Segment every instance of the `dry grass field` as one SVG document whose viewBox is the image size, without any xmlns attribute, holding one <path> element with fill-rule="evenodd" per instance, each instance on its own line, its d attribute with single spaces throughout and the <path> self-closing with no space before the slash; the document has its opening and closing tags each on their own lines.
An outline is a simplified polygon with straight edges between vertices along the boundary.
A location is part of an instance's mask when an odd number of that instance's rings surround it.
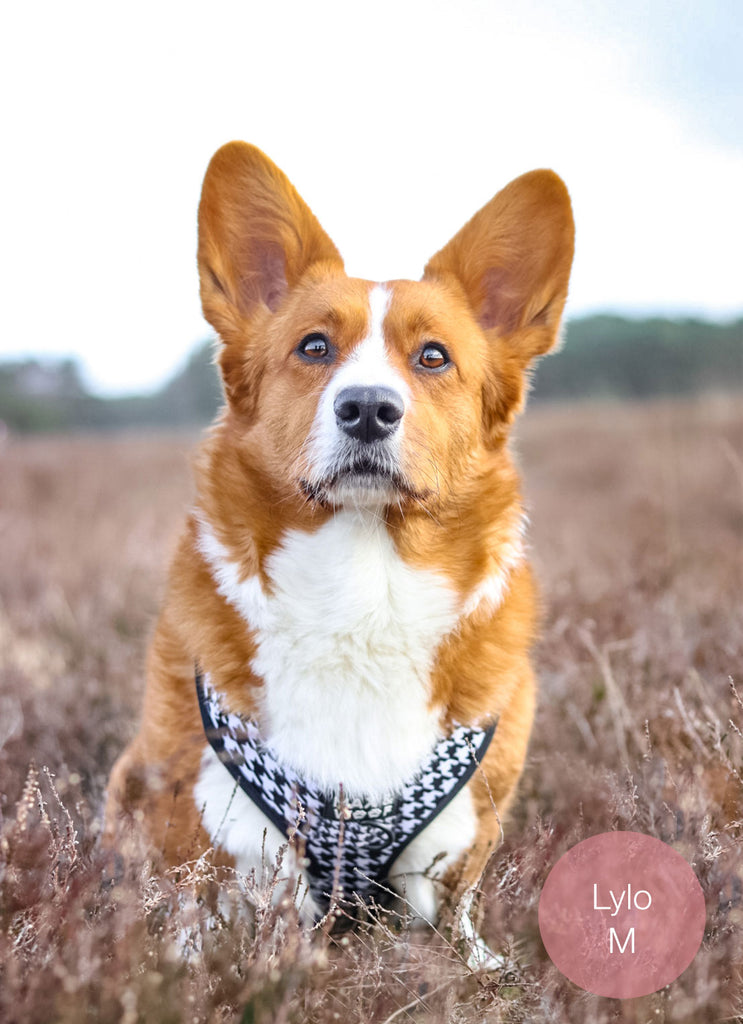
<svg viewBox="0 0 743 1024">
<path fill-rule="evenodd" d="M 531 513 L 531 539 L 544 601 L 543 637 L 537 652 L 541 681 L 541 702 L 519 799 L 484 880 L 484 935 L 505 957 L 502 971 L 476 975 L 466 965 L 466 948 L 444 922 L 438 934 L 415 936 L 397 921 L 380 919 L 340 936 L 302 931 L 289 909 L 270 907 L 271 878 L 257 881 L 258 910 L 253 928 L 238 916 L 239 894 L 213 914 L 214 872 L 208 861 L 189 865 L 170 877 L 151 878 L 142 864 L 112 872 L 97 846 L 104 786 L 113 761 L 135 728 L 141 696 L 143 656 L 162 590 L 167 559 L 191 493 L 188 459 L 195 438 L 139 437 L 9 439 L 0 450 L 0 672 L 0 1019 L 4 1022 L 323 1022 L 402 1024 L 406 1022 L 684 1022 L 743 1021 L 743 435 L 743 404 L 738 397 L 637 406 L 538 407 L 527 412 L 517 440 Z M 537 928 L 537 897 L 551 866 L 565 850 L 590 834 L 630 828 L 665 840 L 692 862 L 707 899 L 707 926 L 701 951 L 681 978 L 658 994 L 624 1002 L 587 995 L 558 974 L 543 950 Z"/>
</svg>

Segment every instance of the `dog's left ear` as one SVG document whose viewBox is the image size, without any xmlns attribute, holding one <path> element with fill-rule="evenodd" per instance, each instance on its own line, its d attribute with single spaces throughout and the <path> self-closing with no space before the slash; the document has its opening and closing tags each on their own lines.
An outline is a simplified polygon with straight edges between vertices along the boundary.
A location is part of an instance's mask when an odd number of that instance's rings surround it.
<svg viewBox="0 0 743 1024">
<path fill-rule="evenodd" d="M 506 340 L 508 349 L 524 368 L 532 359 L 549 351 L 556 342 L 562 313 L 567 295 L 574 245 L 574 224 L 569 196 L 563 181 L 550 170 L 537 170 L 519 177 L 497 194 L 427 264 L 423 279 L 456 280 L 461 287 L 482 329 Z"/>
</svg>

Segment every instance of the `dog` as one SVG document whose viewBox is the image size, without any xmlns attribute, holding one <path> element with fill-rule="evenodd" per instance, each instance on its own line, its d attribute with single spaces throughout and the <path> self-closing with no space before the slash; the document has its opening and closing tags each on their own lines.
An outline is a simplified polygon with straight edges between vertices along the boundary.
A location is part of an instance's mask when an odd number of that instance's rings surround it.
<svg viewBox="0 0 743 1024">
<path fill-rule="evenodd" d="M 225 405 L 196 463 L 197 495 L 172 563 L 165 601 L 150 648 L 141 729 L 114 767 L 108 790 L 105 833 L 111 845 L 136 835 L 169 866 L 206 852 L 247 876 L 288 848 L 306 920 L 320 920 L 331 908 L 399 892 L 417 917 L 434 923 L 448 894 L 473 889 L 499 837 L 524 762 L 535 706 L 535 680 L 530 658 L 537 620 L 537 600 L 524 542 L 525 514 L 507 438 L 527 393 L 529 367 L 556 345 L 568 287 L 575 238 L 570 199 L 562 179 L 547 169 L 524 174 L 495 195 L 427 264 L 421 280 L 375 283 L 347 277 L 338 250 L 285 175 L 256 147 L 233 141 L 214 154 L 205 177 L 199 209 L 198 265 L 203 312 L 217 333 Z"/>
</svg>

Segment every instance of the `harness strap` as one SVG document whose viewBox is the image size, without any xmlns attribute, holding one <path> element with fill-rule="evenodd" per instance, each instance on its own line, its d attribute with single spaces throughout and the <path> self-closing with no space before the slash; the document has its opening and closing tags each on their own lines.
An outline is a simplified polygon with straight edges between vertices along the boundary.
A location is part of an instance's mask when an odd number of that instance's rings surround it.
<svg viewBox="0 0 743 1024">
<path fill-rule="evenodd" d="M 320 907 L 327 909 L 335 880 L 347 900 L 355 893 L 365 899 L 381 892 L 393 863 L 409 843 L 447 806 L 473 775 L 487 751 L 495 731 L 497 720 L 487 728 L 456 726 L 452 733 L 439 741 L 397 795 L 378 804 L 361 799 L 346 800 L 339 792 L 330 794 L 303 779 L 296 771 L 281 763 L 261 736 L 256 722 L 223 710 L 208 681 L 197 668 L 195 681 L 205 736 L 236 783 L 286 837 L 299 832 L 309 864 L 309 882 L 313 897 Z"/>
</svg>

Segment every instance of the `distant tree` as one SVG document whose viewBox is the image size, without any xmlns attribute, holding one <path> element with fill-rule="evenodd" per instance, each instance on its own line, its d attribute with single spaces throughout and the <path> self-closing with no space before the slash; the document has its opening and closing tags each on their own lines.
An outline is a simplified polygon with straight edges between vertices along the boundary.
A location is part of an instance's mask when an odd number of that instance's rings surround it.
<svg viewBox="0 0 743 1024">
<path fill-rule="evenodd" d="M 605 397 L 646 398 L 655 395 L 689 394 L 694 392 L 718 389 L 743 389 L 743 319 L 721 324 L 688 319 L 675 321 L 661 318 L 630 320 L 616 316 L 600 315 L 569 321 L 562 351 L 541 362 L 536 373 L 533 394 L 535 400 L 551 400 Z"/>
<path fill-rule="evenodd" d="M 8 427 L 21 431 L 53 431 L 70 429 L 79 425 L 86 413 L 97 400 L 88 395 L 83 384 L 77 363 L 71 359 L 32 359 L 0 363 L 0 418 Z"/>
<path fill-rule="evenodd" d="M 183 369 L 173 377 L 158 395 L 159 401 L 166 404 L 175 420 L 186 423 L 202 420 L 206 422 L 212 419 L 223 399 L 223 395 L 219 376 L 215 368 L 213 355 L 214 347 L 212 341 L 202 344 L 193 351 Z"/>
</svg>

